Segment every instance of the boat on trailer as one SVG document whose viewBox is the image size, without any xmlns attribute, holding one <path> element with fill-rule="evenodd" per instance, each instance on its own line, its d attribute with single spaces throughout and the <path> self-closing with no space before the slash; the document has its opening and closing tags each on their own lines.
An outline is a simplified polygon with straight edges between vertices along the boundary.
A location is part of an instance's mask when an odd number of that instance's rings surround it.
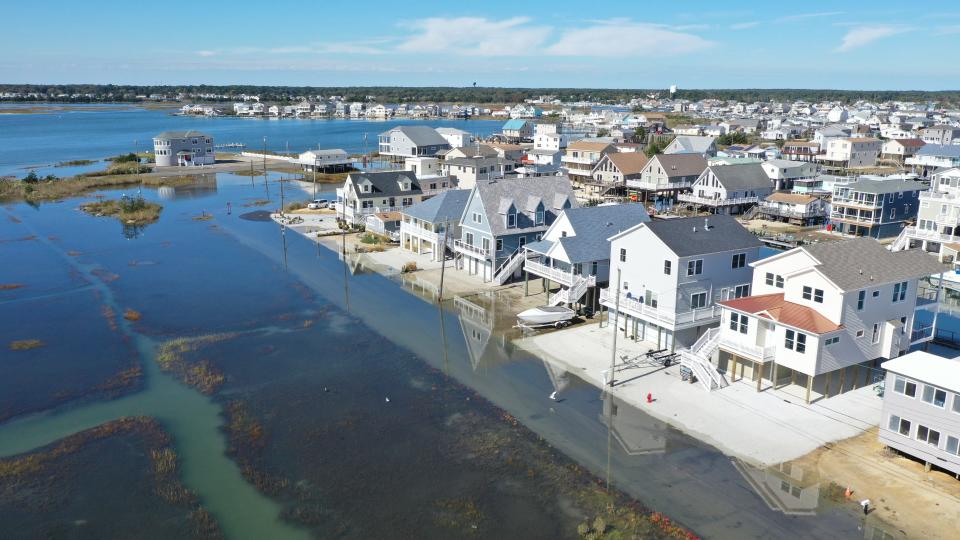
<svg viewBox="0 0 960 540">
<path fill-rule="evenodd" d="M 570 325 L 572 320 L 576 315 L 575 310 L 560 306 L 540 306 L 523 311 L 517 315 L 518 322 L 518 326 L 522 327 L 531 328 L 553 326 L 558 328 Z"/>
</svg>

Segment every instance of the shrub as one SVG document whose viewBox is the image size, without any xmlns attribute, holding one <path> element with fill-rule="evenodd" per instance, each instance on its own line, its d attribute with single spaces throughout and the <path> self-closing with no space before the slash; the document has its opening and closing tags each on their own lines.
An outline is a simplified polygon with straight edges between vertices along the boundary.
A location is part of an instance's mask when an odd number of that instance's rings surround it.
<svg viewBox="0 0 960 540">
<path fill-rule="evenodd" d="M 30 171 L 26 176 L 22 178 L 22 181 L 28 184 L 37 184 L 40 180 L 39 176 L 34 171 Z"/>
<path fill-rule="evenodd" d="M 125 154 L 116 156 L 109 158 L 109 161 L 116 163 L 128 163 L 139 162 L 139 157 L 134 153 Z"/>
<path fill-rule="evenodd" d="M 402 266 L 401 273 L 408 273 L 417 271 L 418 269 L 416 262 L 412 261 L 406 263 Z"/>
</svg>

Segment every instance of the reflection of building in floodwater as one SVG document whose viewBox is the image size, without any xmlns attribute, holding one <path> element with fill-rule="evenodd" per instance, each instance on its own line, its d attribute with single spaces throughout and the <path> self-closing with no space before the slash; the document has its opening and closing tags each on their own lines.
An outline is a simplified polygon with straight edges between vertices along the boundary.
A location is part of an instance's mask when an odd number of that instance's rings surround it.
<svg viewBox="0 0 960 540">
<path fill-rule="evenodd" d="M 160 186 L 158 189 L 158 197 L 164 200 L 187 199 L 204 197 L 216 194 L 217 190 L 216 173 L 206 173 L 202 174 L 190 174 L 195 180 L 188 184 L 173 186 Z"/>
<path fill-rule="evenodd" d="M 603 403 L 603 408 L 600 419 L 603 424 L 608 426 L 614 438 L 627 455 L 634 455 L 657 454 L 665 452 L 667 437 L 667 424 L 639 410 L 620 399 L 605 392 L 602 397 Z"/>
<path fill-rule="evenodd" d="M 439 286 L 431 280 L 424 279 L 415 272 L 413 273 L 402 274 L 400 279 L 401 287 L 411 292 L 419 297 L 432 302 L 435 302 L 439 296 Z"/>
<path fill-rule="evenodd" d="M 542 361 L 552 384 L 553 388 L 559 393 L 566 389 L 570 383 L 569 374 L 565 369 L 545 359 Z"/>
<path fill-rule="evenodd" d="M 815 515 L 819 500 L 819 483 L 811 480 L 802 467 L 788 462 L 765 469 L 758 469 L 735 459 L 731 462 L 771 510 L 778 511 L 788 515 Z"/>
<path fill-rule="evenodd" d="M 487 292 L 473 295 L 469 299 L 458 296 L 454 297 L 453 302 L 457 312 L 470 360 L 474 370 L 478 369 L 483 362 L 489 365 L 493 362 L 504 362 L 509 361 L 512 344 L 506 340 L 510 325 L 508 317 L 497 318 L 497 306 L 498 292 Z M 504 309 L 508 309 L 508 305 L 504 305 Z"/>
</svg>

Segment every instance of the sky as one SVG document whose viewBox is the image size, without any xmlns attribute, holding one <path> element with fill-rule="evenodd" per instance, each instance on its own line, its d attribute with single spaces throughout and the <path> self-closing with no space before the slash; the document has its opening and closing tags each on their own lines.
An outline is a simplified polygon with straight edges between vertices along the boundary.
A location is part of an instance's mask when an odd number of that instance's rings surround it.
<svg viewBox="0 0 960 540">
<path fill-rule="evenodd" d="M 676 83 L 680 88 L 795 88 L 960 90 L 960 4 L 957 0 L 764 2 L 679 0 L 641 1 L 446 1 L 315 1 L 147 2 L 45 0 L 41 7 L 26 1 L 4 5 L 0 49 L 0 83 L 231 84 L 336 86 L 378 85 L 399 86 L 470 86 L 597 88 L 664 88 Z"/>
</svg>

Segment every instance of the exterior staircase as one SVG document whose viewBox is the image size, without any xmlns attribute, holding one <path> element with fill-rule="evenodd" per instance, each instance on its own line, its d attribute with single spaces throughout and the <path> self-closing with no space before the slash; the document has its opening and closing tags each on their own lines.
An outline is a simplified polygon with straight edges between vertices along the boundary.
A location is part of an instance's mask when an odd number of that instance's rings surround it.
<svg viewBox="0 0 960 540">
<path fill-rule="evenodd" d="M 745 212 L 739 217 L 746 220 L 751 220 L 755 218 L 759 215 L 761 209 L 759 204 L 753 206 Z"/>
<path fill-rule="evenodd" d="M 549 300 L 548 305 L 553 306 L 557 306 L 563 304 L 572 304 L 580 300 L 586 292 L 588 287 L 596 285 L 596 276 L 576 276 L 576 280 L 570 288 L 566 289 L 562 289 L 551 295 Z"/>
<path fill-rule="evenodd" d="M 492 280 L 498 285 L 504 284 L 515 271 L 521 267 L 526 257 L 525 252 L 522 248 L 518 248 L 496 269 Z"/>
<path fill-rule="evenodd" d="M 894 252 L 904 250 L 908 248 L 910 244 L 910 237 L 909 233 L 912 232 L 913 227 L 905 227 L 894 241 L 890 246 L 889 249 Z"/>
<path fill-rule="evenodd" d="M 728 383 L 711 362 L 712 353 L 719 347 L 720 328 L 711 328 L 706 332 L 688 349 L 680 351 L 681 365 L 691 370 L 701 384 L 709 391 L 726 387 Z"/>
</svg>

